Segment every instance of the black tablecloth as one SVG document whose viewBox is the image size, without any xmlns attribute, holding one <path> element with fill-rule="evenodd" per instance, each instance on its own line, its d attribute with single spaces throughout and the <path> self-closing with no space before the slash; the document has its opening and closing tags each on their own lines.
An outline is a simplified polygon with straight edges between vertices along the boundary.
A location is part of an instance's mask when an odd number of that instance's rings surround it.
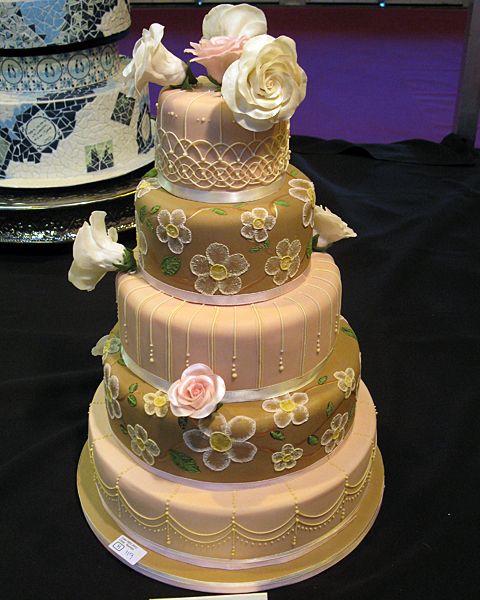
<svg viewBox="0 0 480 600">
<path fill-rule="evenodd" d="M 358 335 L 362 351 L 363 374 L 378 408 L 378 435 L 386 469 L 386 488 L 383 507 L 371 532 L 355 551 L 332 569 L 300 584 L 268 592 L 270 598 L 381 599 L 478 598 L 478 524 L 480 388 L 478 315 L 480 272 L 479 224 L 480 220 L 480 158 L 453 136 L 440 145 L 416 140 L 385 146 L 293 138 L 293 162 L 316 182 L 317 201 L 343 217 L 358 233 L 358 238 L 337 243 L 331 250 L 343 274 L 343 311 Z M 101 378 L 101 362 L 90 355 L 91 346 L 116 322 L 113 275 L 106 277 L 92 294 L 81 293 L 68 283 L 66 275 L 71 259 L 71 246 L 1 247 L 1 393 L 0 540 L 2 556 L 0 597 L 4 600 L 86 598 L 138 600 L 154 597 L 189 596 L 191 592 L 169 587 L 135 573 L 110 555 L 98 542 L 84 520 L 76 493 L 76 464 L 87 434 L 87 406 Z M 134 235 L 126 234 L 122 242 L 133 245 Z"/>
</svg>

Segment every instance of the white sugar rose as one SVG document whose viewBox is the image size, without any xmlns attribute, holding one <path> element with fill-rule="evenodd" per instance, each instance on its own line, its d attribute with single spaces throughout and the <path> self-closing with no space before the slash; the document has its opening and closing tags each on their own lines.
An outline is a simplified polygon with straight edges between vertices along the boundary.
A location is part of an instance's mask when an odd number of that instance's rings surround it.
<svg viewBox="0 0 480 600">
<path fill-rule="evenodd" d="M 76 287 L 81 290 L 91 291 L 108 271 L 116 271 L 124 263 L 126 248 L 121 244 L 117 243 L 118 235 L 116 228 L 106 229 L 105 221 L 106 213 L 102 211 L 93 211 L 90 217 L 90 224 L 85 222 L 79 230 L 73 245 L 73 261 L 68 274 L 68 280 Z"/>
<path fill-rule="evenodd" d="M 182 373 L 181 378 L 172 384 L 168 391 L 168 399 L 170 403 L 171 412 L 178 417 L 190 416 L 199 419 L 203 418 L 211 414 L 219 402 L 223 399 L 226 389 L 224 381 L 220 376 L 214 374 L 212 370 L 206 365 L 198 363 L 190 366 Z"/>
<path fill-rule="evenodd" d="M 233 38 L 238 38 L 242 36 L 252 37 L 265 34 L 267 30 L 267 26 L 265 14 L 259 9 L 253 6 L 246 4 L 233 5 L 231 4 L 219 4 L 210 10 L 204 18 L 202 28 L 202 33 L 204 38 L 209 39 L 218 36 L 223 36 Z"/>
<path fill-rule="evenodd" d="M 268 35 L 259 35 L 246 42 L 241 57 L 227 68 L 224 74 L 222 84 L 222 94 L 237 123 L 246 129 L 257 132 L 267 130 L 280 121 L 288 120 L 305 97 L 307 77 L 302 68 L 298 65 L 295 42 L 290 37 L 282 36 L 276 39 Z"/>
<path fill-rule="evenodd" d="M 328 208 L 316 205 L 314 215 L 314 234 L 318 236 L 317 249 L 323 249 L 340 240 L 346 238 L 356 237 L 357 235 L 342 219 L 330 211 Z"/>
<path fill-rule="evenodd" d="M 187 65 L 165 48 L 161 42 L 164 34 L 164 26 L 154 22 L 148 29 L 143 29 L 142 37 L 136 43 L 133 50 L 131 62 L 125 67 L 123 74 L 130 85 L 130 94 L 134 95 L 135 89 L 139 94 L 148 82 L 155 83 L 162 86 L 181 85 L 186 78 Z"/>
</svg>

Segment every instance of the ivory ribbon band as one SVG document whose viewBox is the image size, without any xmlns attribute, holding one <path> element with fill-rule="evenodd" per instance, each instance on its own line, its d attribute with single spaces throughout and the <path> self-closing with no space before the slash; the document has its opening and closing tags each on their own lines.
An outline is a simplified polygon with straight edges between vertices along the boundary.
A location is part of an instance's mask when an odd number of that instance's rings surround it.
<svg viewBox="0 0 480 600">
<path fill-rule="evenodd" d="M 173 183 L 165 178 L 159 171 L 156 177 L 164 190 L 180 198 L 190 200 L 207 203 L 222 204 L 233 204 L 241 202 L 249 202 L 262 199 L 278 191 L 284 184 L 285 175 L 282 175 L 272 183 L 238 191 L 223 191 L 203 189 L 193 189 L 184 185 Z"/>
<path fill-rule="evenodd" d="M 146 282 L 156 289 L 168 295 L 191 303 L 222 306 L 236 306 L 262 302 L 274 299 L 278 297 L 291 292 L 304 283 L 308 275 L 310 268 L 310 263 L 303 273 L 294 279 L 277 287 L 262 291 L 243 294 L 238 294 L 230 296 L 226 295 L 208 295 L 181 289 L 168 284 L 156 278 L 143 269 L 137 263 L 137 270 Z"/>
<path fill-rule="evenodd" d="M 290 393 L 306 386 L 314 381 L 319 374 L 325 361 L 329 358 L 332 349 L 327 357 L 320 363 L 311 370 L 305 374 L 281 383 L 255 389 L 232 390 L 226 392 L 222 402 L 227 403 L 246 402 L 263 400 L 284 395 Z M 121 354 L 127 368 L 138 377 L 155 388 L 167 392 L 173 382 L 170 382 L 154 374 L 135 363 L 128 355 L 122 345 Z"/>
</svg>

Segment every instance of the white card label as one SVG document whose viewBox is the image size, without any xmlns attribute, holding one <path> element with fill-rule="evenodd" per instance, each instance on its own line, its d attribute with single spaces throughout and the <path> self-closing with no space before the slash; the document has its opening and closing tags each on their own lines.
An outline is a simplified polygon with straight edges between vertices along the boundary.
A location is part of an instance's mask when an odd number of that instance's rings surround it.
<svg viewBox="0 0 480 600">
<path fill-rule="evenodd" d="M 167 600 L 268 600 L 267 592 L 258 592 L 260 593 L 238 594 L 217 595 L 211 596 L 194 596 L 179 598 L 171 598 Z M 155 598 L 149 600 L 166 600 L 168 599 L 162 598 Z"/>
<path fill-rule="evenodd" d="M 134 565 L 148 553 L 125 535 L 121 535 L 109 545 L 109 548 L 115 552 L 118 556 L 122 558 L 130 564 Z"/>
</svg>

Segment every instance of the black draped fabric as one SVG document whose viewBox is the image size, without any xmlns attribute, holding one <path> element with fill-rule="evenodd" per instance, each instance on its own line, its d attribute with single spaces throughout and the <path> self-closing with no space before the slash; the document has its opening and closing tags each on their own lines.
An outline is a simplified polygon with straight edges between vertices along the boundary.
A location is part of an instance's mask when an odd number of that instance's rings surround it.
<svg viewBox="0 0 480 600">
<path fill-rule="evenodd" d="M 339 564 L 316 577 L 293 586 L 268 592 L 272 600 L 296 598 L 361 599 L 478 598 L 478 523 L 480 388 L 478 315 L 480 302 L 480 157 L 452 135 L 441 144 L 415 140 L 385 146 L 303 138 L 293 138 L 293 162 L 314 180 L 318 201 L 343 217 L 358 233 L 358 238 L 340 242 L 331 249 L 343 276 L 343 312 L 358 335 L 362 351 L 363 375 L 378 407 L 378 435 L 386 470 L 386 495 L 377 522 L 362 544 Z M 111 598 L 121 600 L 192 595 L 139 575 L 115 559 L 98 542 L 84 520 L 76 493 L 76 465 L 87 434 L 87 407 L 101 377 L 100 359 L 90 356 L 90 349 L 115 321 L 114 276 L 107 276 L 93 293 L 81 293 L 66 281 L 72 247 L 2 247 L 1 270 L 1 404 L 0 529 L 3 554 L 0 596 L 3 600 Z M 134 234 L 127 234 L 122 241 L 133 246 Z"/>
</svg>

